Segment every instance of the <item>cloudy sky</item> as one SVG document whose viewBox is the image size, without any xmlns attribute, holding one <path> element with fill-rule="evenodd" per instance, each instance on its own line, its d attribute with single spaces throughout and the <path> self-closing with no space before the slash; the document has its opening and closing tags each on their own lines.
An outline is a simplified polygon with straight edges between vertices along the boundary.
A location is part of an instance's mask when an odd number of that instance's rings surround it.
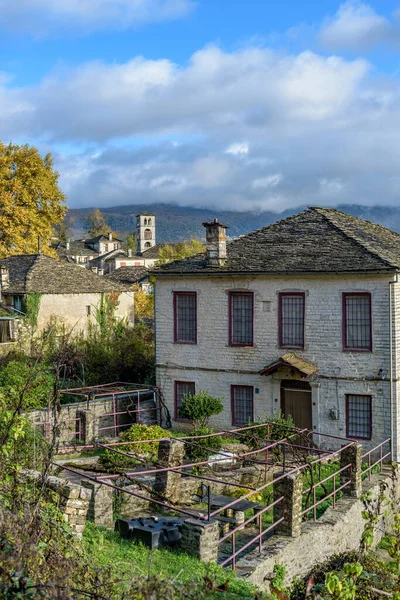
<svg viewBox="0 0 400 600">
<path fill-rule="evenodd" d="M 329 0 L 61 0 L 0 0 L 0 140 L 34 144 L 43 152 L 52 151 L 70 207 L 103 206 L 149 202 L 163 202 L 238 210 L 265 209 L 277 211 L 306 204 L 332 206 L 344 203 L 395 205 L 400 197 L 400 0 L 347 1 L 342 3 Z"/>
</svg>

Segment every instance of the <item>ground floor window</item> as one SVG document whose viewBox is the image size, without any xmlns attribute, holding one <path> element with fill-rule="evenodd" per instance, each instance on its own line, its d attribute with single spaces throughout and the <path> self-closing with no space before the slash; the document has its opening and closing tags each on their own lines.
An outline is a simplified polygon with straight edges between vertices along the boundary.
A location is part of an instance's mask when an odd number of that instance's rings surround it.
<svg viewBox="0 0 400 600">
<path fill-rule="evenodd" d="M 179 414 L 179 409 L 182 403 L 182 400 L 185 395 L 195 395 L 195 383 L 187 381 L 175 381 L 175 420 L 185 420 Z"/>
<path fill-rule="evenodd" d="M 12 320 L 4 319 L 0 319 L 0 343 L 4 343 L 12 341 L 13 338 L 12 333 Z"/>
<path fill-rule="evenodd" d="M 248 424 L 248 422 L 255 420 L 253 415 L 254 411 L 253 403 L 254 405 L 253 397 L 254 391 L 253 386 L 239 385 L 231 385 L 232 420 L 232 424 L 236 426 L 243 426 Z"/>
<path fill-rule="evenodd" d="M 346 433 L 348 438 L 371 439 L 372 435 L 372 403 L 371 396 L 367 395 L 362 395 L 348 394 L 346 397 Z"/>
</svg>

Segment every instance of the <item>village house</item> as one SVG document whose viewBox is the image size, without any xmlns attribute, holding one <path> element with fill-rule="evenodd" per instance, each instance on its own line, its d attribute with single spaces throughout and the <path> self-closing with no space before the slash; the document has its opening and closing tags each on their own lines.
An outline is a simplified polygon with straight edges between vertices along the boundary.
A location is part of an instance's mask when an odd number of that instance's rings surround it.
<svg viewBox="0 0 400 600">
<path fill-rule="evenodd" d="M 147 292 L 151 291 L 153 287 L 151 283 L 149 274 L 146 268 L 141 266 L 122 266 L 105 275 L 106 278 L 115 282 L 131 286 L 136 284 L 142 289 Z"/>
<path fill-rule="evenodd" d="M 87 268 L 100 275 L 105 275 L 123 267 L 153 267 L 159 259 L 159 251 L 165 244 L 156 244 L 156 231 L 155 216 L 149 213 L 142 213 L 136 216 L 136 239 L 137 243 L 136 254 L 130 249 L 125 251 L 122 247 L 122 241 L 114 236 L 112 232 L 107 235 L 101 235 L 87 239 L 62 241 L 55 238 L 52 245 L 62 260 L 70 263 L 74 263 Z"/>
<path fill-rule="evenodd" d="M 44 330 L 51 321 L 55 320 L 78 333 L 87 330 L 89 322 L 95 323 L 96 309 L 106 296 L 115 307 L 115 316 L 126 319 L 132 326 L 134 322 L 133 292 L 125 285 L 108 280 L 73 264 L 67 264 L 53 258 L 40 254 L 18 255 L 0 259 L 0 288 L 2 309 L 0 316 L 0 344 L 17 342 L 19 326 L 26 320 L 32 325 L 36 334 Z M 34 307 L 35 315 L 27 313 Z"/>
<path fill-rule="evenodd" d="M 392 436 L 394 460 L 399 457 L 400 377 L 400 235 L 380 226 L 351 216 L 336 210 L 313 207 L 289 218 L 250 233 L 226 244 L 226 226 L 216 221 L 206 224 L 207 253 L 155 268 L 156 362 L 157 380 L 176 425 L 184 426 L 179 411 L 183 395 L 203 390 L 223 398 L 224 412 L 212 420 L 212 425 L 224 429 L 282 413 L 293 417 L 296 425 L 318 432 L 359 440 L 369 448 Z"/>
</svg>

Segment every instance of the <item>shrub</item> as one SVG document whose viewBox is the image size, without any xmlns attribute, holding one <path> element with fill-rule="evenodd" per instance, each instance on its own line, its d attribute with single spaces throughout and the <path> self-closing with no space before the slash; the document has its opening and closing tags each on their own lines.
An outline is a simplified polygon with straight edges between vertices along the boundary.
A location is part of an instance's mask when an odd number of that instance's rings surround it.
<svg viewBox="0 0 400 600">
<path fill-rule="evenodd" d="M 54 376 L 51 372 L 49 365 L 45 362 L 38 362 L 28 358 L 13 359 L 0 370 L 0 394 L 4 399 L 7 407 L 12 409 L 20 406 L 22 410 L 39 408 L 47 406 L 48 402 L 49 394 L 53 389 L 54 383 Z"/>
<path fill-rule="evenodd" d="M 170 432 L 157 425 L 150 426 L 139 424 L 135 424 L 120 435 L 120 442 L 143 442 L 137 443 L 127 444 L 118 448 L 120 450 L 127 453 L 132 453 L 147 457 L 152 461 L 156 461 L 158 453 L 158 442 L 148 442 L 148 440 L 158 439 L 170 437 Z M 110 450 L 103 450 L 99 457 L 99 462 L 108 468 L 122 468 L 139 463 L 134 457 L 125 457 Z"/>
<path fill-rule="evenodd" d="M 239 435 L 239 439 L 246 444 L 252 449 L 258 448 L 264 445 L 267 438 L 269 442 L 277 441 L 287 437 L 293 434 L 294 421 L 291 416 L 285 417 L 281 414 L 277 417 L 270 417 L 254 422 L 248 424 L 251 425 L 261 425 L 265 422 L 265 426 L 259 427 L 258 428 L 244 431 Z"/>
<path fill-rule="evenodd" d="M 210 455 L 219 451 L 222 444 L 222 438 L 219 436 L 212 436 L 214 437 L 203 438 L 187 441 L 192 441 L 197 445 L 186 444 L 186 457 L 192 462 L 199 462 L 207 460 Z M 200 427 L 191 431 L 191 435 L 198 436 L 208 435 L 214 433 L 214 429 L 207 427 Z"/>
<path fill-rule="evenodd" d="M 198 393 L 191 395 L 184 395 L 179 411 L 181 418 L 187 419 L 191 421 L 194 429 L 206 428 L 210 417 L 219 414 L 223 411 L 223 404 L 221 399 L 210 396 L 207 391 L 199 391 Z"/>
</svg>

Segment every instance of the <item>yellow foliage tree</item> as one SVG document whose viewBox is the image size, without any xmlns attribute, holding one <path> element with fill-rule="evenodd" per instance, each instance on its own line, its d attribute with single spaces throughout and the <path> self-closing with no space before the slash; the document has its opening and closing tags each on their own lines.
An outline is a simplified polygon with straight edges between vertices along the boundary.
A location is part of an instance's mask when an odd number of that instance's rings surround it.
<svg viewBox="0 0 400 600">
<path fill-rule="evenodd" d="M 166 244 L 160 248 L 158 263 L 163 264 L 176 260 L 181 260 L 188 257 L 205 252 L 205 247 L 204 243 L 197 239 L 193 238 L 188 241 L 181 242 L 171 245 Z"/>
<path fill-rule="evenodd" d="M 37 253 L 40 246 L 42 252 L 49 255 L 57 256 L 54 250 L 49 246 L 54 226 L 62 222 L 66 212 L 65 196 L 58 186 L 58 173 L 53 167 L 52 157 L 49 153 L 43 158 L 35 147 L 24 145 L 4 144 L 0 142 L 0 256 L 20 254 Z"/>
<path fill-rule="evenodd" d="M 104 217 L 101 211 L 97 207 L 89 214 L 87 220 L 88 228 L 88 232 L 91 237 L 96 237 L 99 235 L 108 235 L 111 230 L 109 226 L 106 222 Z"/>
<path fill-rule="evenodd" d="M 139 284 L 133 284 L 134 296 L 134 302 L 135 318 L 150 318 L 154 316 L 154 292 L 147 292 L 141 288 Z"/>
</svg>

